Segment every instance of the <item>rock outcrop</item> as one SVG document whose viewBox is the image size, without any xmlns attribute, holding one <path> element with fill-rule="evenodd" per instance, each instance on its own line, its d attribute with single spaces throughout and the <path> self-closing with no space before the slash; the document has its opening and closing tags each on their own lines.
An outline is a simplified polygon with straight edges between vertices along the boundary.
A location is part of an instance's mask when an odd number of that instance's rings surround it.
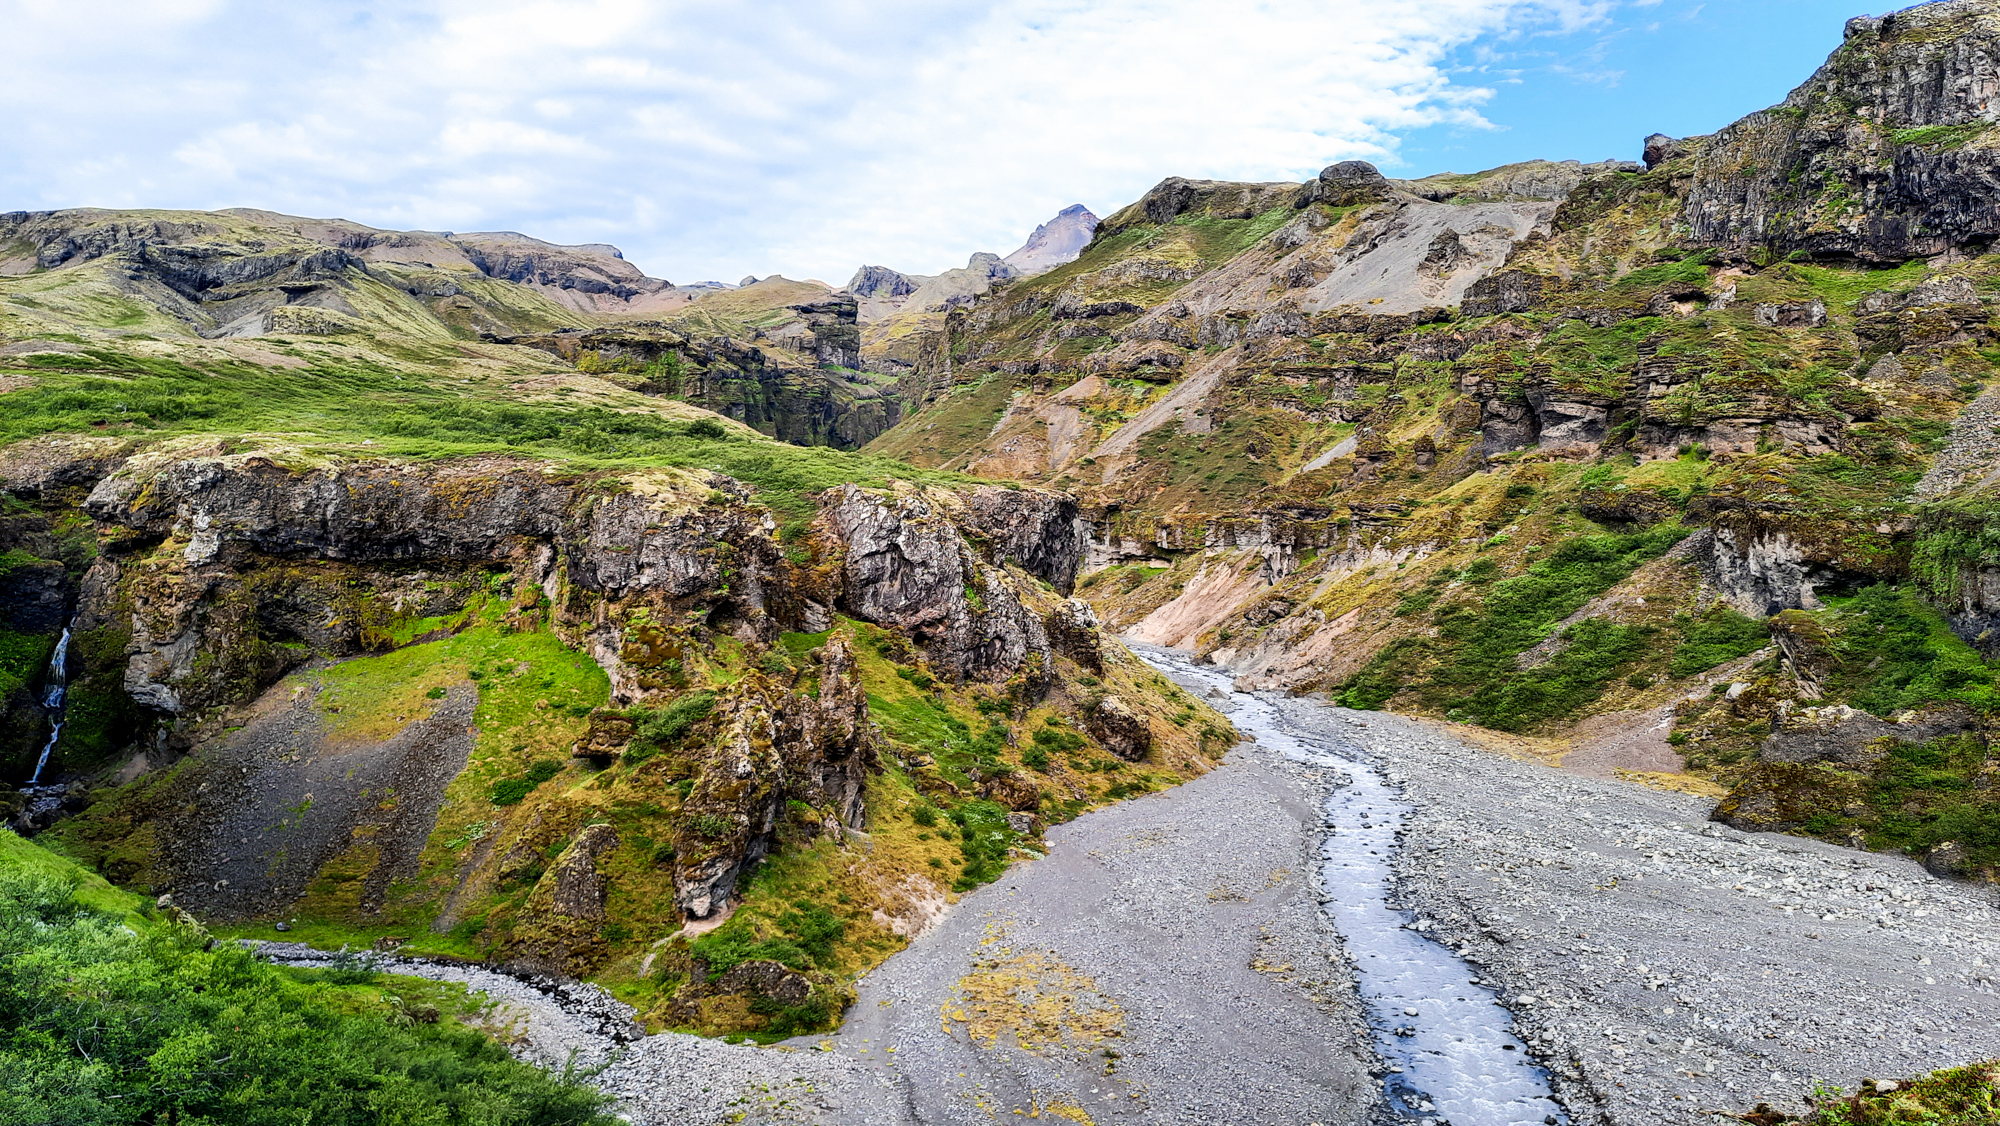
<svg viewBox="0 0 2000 1126">
<path fill-rule="evenodd" d="M 1991 241 L 2000 231 L 2000 13 L 1987 0 L 1944 0 L 1877 18 L 1856 18 L 1847 25 L 1845 40 L 1822 69 L 1779 105 L 1730 126 L 1695 148 L 1686 214 L 1696 240 L 1719 246 L 1763 246 L 1822 257 L 1897 262 Z M 1663 142 L 1656 153 L 1664 159 L 1671 148 Z"/>
<path fill-rule="evenodd" d="M 604 945 L 601 931 L 612 886 L 600 869 L 600 861 L 620 846 L 620 838 L 610 825 L 594 824 L 581 830 L 542 876 L 528 896 L 526 911 L 530 924 L 517 930 L 510 958 L 523 968 L 566 975 L 582 974 L 596 965 Z"/>
<path fill-rule="evenodd" d="M 1036 679 L 1049 676 L 1052 650 L 1043 616 L 1029 607 L 1030 595 L 1008 579 L 1003 560 L 981 555 L 959 531 L 952 518 L 963 502 L 937 491 L 903 490 L 884 496 L 851 487 L 827 495 L 820 517 L 839 544 L 841 566 L 832 598 L 844 613 L 896 629 L 917 644 L 935 670 L 954 679 L 1005 680 L 1028 669 Z M 1056 520 L 1056 528 L 1069 542 L 1061 547 L 1035 548 L 1049 573 L 1074 575 L 1085 545 L 1074 524 Z M 1060 513 L 1064 502 L 1055 500 L 1046 507 Z"/>
<path fill-rule="evenodd" d="M 1075 260 L 1090 241 L 1100 220 L 1080 203 L 1065 208 L 1047 223 L 1038 226 L 1021 247 L 1002 260 L 1021 276 L 1034 276 Z"/>
</svg>

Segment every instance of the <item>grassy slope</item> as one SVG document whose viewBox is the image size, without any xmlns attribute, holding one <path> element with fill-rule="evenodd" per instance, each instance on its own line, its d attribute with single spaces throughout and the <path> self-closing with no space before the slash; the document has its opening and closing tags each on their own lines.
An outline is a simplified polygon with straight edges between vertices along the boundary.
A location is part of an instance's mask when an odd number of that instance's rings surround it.
<svg viewBox="0 0 2000 1126">
<path fill-rule="evenodd" d="M 224 440 L 300 467 L 366 457 L 437 459 L 496 452 L 526 454 L 578 472 L 668 467 L 718 470 L 745 481 L 788 528 L 812 514 L 814 494 L 839 484 L 952 483 L 967 480 L 880 457 L 781 445 L 726 421 L 721 439 L 689 433 L 689 422 L 715 416 L 577 372 L 541 352 L 467 341 L 394 292 L 348 295 L 365 316 L 345 333 L 202 342 L 175 319 L 103 296 L 117 287 L 82 268 L 0 280 L 0 332 L 75 345 L 0 358 L 0 443 L 67 431 L 204 451 Z M 478 735 L 468 770 L 453 782 L 414 879 L 392 886 L 379 914 L 359 908 L 370 859 L 362 845 L 328 866 L 297 907 L 292 937 L 329 947 L 397 939 L 413 951 L 474 957 L 502 952 L 520 927 L 529 891 L 575 829 L 597 820 L 614 826 L 624 844 L 602 862 L 612 884 L 602 978 L 661 1023 L 718 1032 L 771 1035 L 771 1014 L 749 1012 L 740 996 L 677 1009 L 670 967 L 687 965 L 685 939 L 647 967 L 660 939 L 676 930 L 670 844 L 687 781 L 687 757 L 671 753 L 601 769 L 568 755 L 607 690 L 603 672 L 544 626 L 507 629 L 508 591 L 478 593 L 464 613 L 431 619 L 376 613 L 373 632 L 397 650 L 298 673 L 275 691 L 314 684 L 331 725 L 360 739 L 384 736 L 435 692 L 470 679 L 479 684 Z M 1028 770 L 1054 795 L 1043 812 L 1052 821 L 1201 772 L 1230 736 L 1214 715 L 1138 665 L 1118 666 L 1101 683 L 1069 668 L 1074 693 L 1114 692 L 1173 726 L 1164 749 L 1144 766 L 1123 765 L 1071 733 L 1041 771 L 1021 764 L 1018 750 L 967 749 L 993 727 L 976 688 L 919 689 L 873 646 L 889 636 L 850 621 L 839 627 L 858 644 L 875 718 L 894 745 L 933 763 L 907 774 L 892 765 L 868 784 L 873 846 L 863 859 L 817 834 L 813 818 L 787 819 L 776 854 L 749 882 L 735 928 L 779 936 L 802 900 L 838 912 L 844 926 L 818 969 L 839 983 L 877 963 L 905 941 L 876 923 L 874 910 L 983 883 L 1020 855 L 997 807 L 976 798 L 969 768 Z M 146 882 L 156 849 L 144 810 L 172 788 L 172 772 L 141 778 L 45 837 L 83 862 Z M 724 690 L 764 670 L 733 638 L 717 637 L 688 652 L 677 673 L 690 691 Z M 771 283 L 725 296 L 712 311 L 740 331 L 820 292 L 798 283 Z M 506 877 L 483 847 L 525 826 L 540 857 Z M 1059 709 L 1073 717 L 1078 700 L 1063 696 L 1009 721 L 1029 748 Z M 527 795 L 519 804 L 495 804 L 495 785 L 514 781 Z M 825 638 L 788 638 L 794 661 Z M 227 932 L 269 938 L 268 922 Z M 935 812 L 921 828 L 911 819 L 916 808 Z M 448 899 L 454 914 L 435 927 Z"/>
<path fill-rule="evenodd" d="M 1337 332 L 1255 345 L 1206 403 L 1210 432 L 1161 427 L 1111 477 L 1087 461 L 1015 470 L 1075 487 L 1115 531 L 1144 542 L 1186 526 L 1191 546 L 1258 509 L 1305 521 L 1290 573 L 1203 634 L 1200 649 L 1300 646 L 1326 629 L 1347 631 L 1286 683 L 1346 700 L 1554 736 L 1596 713 L 1674 703 L 1720 666 L 1751 692 L 1684 706 L 1675 738 L 1693 771 L 1728 786 L 1741 780 L 1790 681 L 1780 658 L 1730 664 L 1768 645 L 1767 626 L 1711 603 L 1691 565 L 1637 558 L 1607 569 L 1561 563 L 1622 536 L 1679 534 L 1717 520 L 1781 531 L 1858 584 L 1920 579 L 1931 602 L 1900 598 L 1895 623 L 1839 597 L 1798 623 L 1840 637 L 1829 697 L 1886 714 L 1957 699 L 1986 717 L 1995 668 L 1952 634 L 1935 608 L 1955 601 L 1964 569 L 2000 563 L 2000 499 L 1982 494 L 1920 503 L 1909 493 L 1942 445 L 1952 420 L 1993 376 L 1999 355 L 1859 311 L 1866 293 L 1902 294 L 1945 272 L 1966 277 L 1983 293 L 2000 284 L 2000 255 L 1934 268 L 1922 262 L 1875 270 L 1782 261 L 1737 271 L 1673 244 L 1678 205 L 1669 170 L 1610 178 L 1569 205 L 1555 237 L 1524 246 L 1513 264 L 1552 279 L 1544 311 L 1403 330 L 1385 363 L 1359 335 Z M 1912 747 L 1870 776 L 1800 798 L 1819 810 L 1810 832 L 1920 850 L 1955 836 L 1970 842 L 1977 863 L 2000 863 L 2000 836 L 1988 831 L 1985 741 L 1976 748 Z M 981 465 L 1004 406 L 1019 416 L 1046 398 L 987 362 L 1040 357 L 1047 397 L 1078 381 L 1077 360 L 1109 342 L 1053 341 L 1040 313 L 969 334 L 955 391 L 875 443 L 924 464 Z M 1523 451 L 1481 460 L 1477 399 L 1526 391 L 1617 405 L 1612 437 L 1598 456 Z M 1218 573 L 1264 566 L 1255 552 L 1158 550 L 1162 566 L 1113 568 L 1087 577 L 1080 589 L 1121 629 Z M 1776 425 L 1753 434 L 1756 448 L 1719 453 L 1694 445 L 1644 463 L 1618 447 L 1636 426 L 1694 426 L 1745 415 L 1786 420 L 1838 436 L 1836 451 L 1791 445 Z M 1082 261 L 1035 283 L 1049 294 L 1150 244 L 1185 243 L 1187 220 L 1161 228 L 1139 224 L 1097 241 Z M 1114 384 L 1080 398 L 1087 431 L 1078 456 L 1171 388 Z M 1691 288 L 1736 294 L 1727 307 L 1668 317 L 1646 315 L 1650 300 Z M 1831 315 L 1822 328 L 1777 328 L 1759 322 L 1757 306 L 1817 302 Z M 1332 406 L 1359 420 L 1360 454 L 1307 473 L 1303 466 L 1356 428 L 1331 421 Z M 1641 366 L 1672 386 L 1634 417 L 1626 406 Z M 1860 379 L 1888 351 L 1901 349 L 1904 377 L 1889 381 Z M 1432 333 L 1470 338 L 1449 360 L 1430 359 Z M 1571 611 L 1603 595 L 1590 620 L 1569 622 Z M 1335 395 L 1340 370 L 1353 370 L 1351 395 Z M 991 303 L 1011 305 L 1029 290 L 1020 283 Z M 1604 328 L 1567 314 L 1608 314 Z M 1308 611 L 1327 624 L 1294 629 Z"/>
</svg>

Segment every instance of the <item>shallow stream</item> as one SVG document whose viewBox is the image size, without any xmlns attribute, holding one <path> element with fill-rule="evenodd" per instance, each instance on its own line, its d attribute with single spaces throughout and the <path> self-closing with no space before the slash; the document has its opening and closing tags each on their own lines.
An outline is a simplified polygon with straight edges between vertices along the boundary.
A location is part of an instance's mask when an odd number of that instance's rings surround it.
<svg viewBox="0 0 2000 1126">
<path fill-rule="evenodd" d="M 1392 864 L 1401 828 L 1417 811 L 1367 759 L 1364 749 L 1294 732 L 1279 701 L 1233 690 L 1231 674 L 1169 651 L 1147 649 L 1143 657 L 1184 685 L 1196 686 L 1227 711 L 1236 727 L 1262 746 L 1300 762 L 1337 771 L 1348 779 L 1326 796 L 1321 871 L 1322 906 L 1343 937 L 1370 1020 L 1376 1048 L 1387 1069 L 1386 1093 L 1392 1108 L 1412 1122 L 1444 1126 L 1522 1126 L 1569 1121 L 1552 1096 L 1545 1072 L 1528 1058 L 1527 1046 L 1509 1031 L 1513 1017 L 1467 963 L 1417 930 L 1413 915 L 1392 905 Z"/>
</svg>

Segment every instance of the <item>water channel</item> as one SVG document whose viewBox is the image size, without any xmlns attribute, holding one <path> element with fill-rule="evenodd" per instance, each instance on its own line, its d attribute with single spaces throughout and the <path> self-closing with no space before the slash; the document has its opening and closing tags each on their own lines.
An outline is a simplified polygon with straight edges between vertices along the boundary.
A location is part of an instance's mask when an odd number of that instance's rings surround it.
<svg viewBox="0 0 2000 1126">
<path fill-rule="evenodd" d="M 1393 863 L 1400 829 L 1417 811 L 1368 759 L 1365 748 L 1301 734 L 1285 719 L 1287 707 L 1316 707 L 1235 691 L 1228 671 L 1194 663 L 1184 654 L 1148 648 L 1140 655 L 1178 682 L 1198 689 L 1259 745 L 1299 762 L 1340 772 L 1347 779 L 1327 795 L 1320 872 L 1323 907 L 1342 936 L 1353 963 L 1378 1054 L 1387 1068 L 1386 1093 L 1392 1109 L 1412 1122 L 1444 1126 L 1522 1126 L 1569 1121 L 1553 1097 L 1545 1071 L 1528 1058 L 1527 1045 L 1509 1031 L 1513 1018 L 1472 968 L 1447 948 L 1412 928 L 1414 916 L 1392 905 Z"/>
<path fill-rule="evenodd" d="M 66 717 L 65 705 L 67 682 L 67 650 L 71 635 L 70 629 L 65 627 L 50 661 L 43 705 L 53 716 L 53 726 L 50 736 L 41 751 L 32 775 L 26 785 L 31 787 L 37 785 L 48 760 L 59 741 Z"/>
</svg>

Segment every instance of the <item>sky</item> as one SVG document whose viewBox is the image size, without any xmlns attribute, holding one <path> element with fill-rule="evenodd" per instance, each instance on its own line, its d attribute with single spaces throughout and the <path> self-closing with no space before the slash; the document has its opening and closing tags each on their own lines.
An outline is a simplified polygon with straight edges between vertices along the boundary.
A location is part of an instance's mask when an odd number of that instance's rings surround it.
<svg viewBox="0 0 2000 1126">
<path fill-rule="evenodd" d="M 1394 177 L 1477 170 L 1527 158 L 1636 159 L 1646 133 L 1702 134 L 1781 99 L 1827 56 L 1857 0 L 448 0 L 0 0 L 10 43 L 8 80 L 0 85 L 0 211 L 73 207 L 258 208 L 401 229 L 514 230 L 559 243 L 611 242 L 648 273 L 682 283 L 778 273 L 842 283 L 862 263 L 933 274 L 979 251 L 1008 252 L 1062 207 L 1079 202 L 1106 216 L 1164 177 L 1301 181 L 1336 159 L 1371 159 Z"/>
</svg>

